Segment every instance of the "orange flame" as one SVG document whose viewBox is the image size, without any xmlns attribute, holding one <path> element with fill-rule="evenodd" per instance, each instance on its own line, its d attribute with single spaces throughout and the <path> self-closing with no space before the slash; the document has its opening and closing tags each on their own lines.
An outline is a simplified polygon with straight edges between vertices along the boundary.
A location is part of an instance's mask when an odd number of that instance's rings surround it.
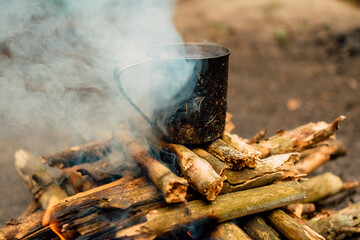
<svg viewBox="0 0 360 240">
<path fill-rule="evenodd" d="M 57 222 L 55 221 L 50 222 L 51 216 L 51 215 L 54 210 L 53 206 L 60 201 L 59 200 L 59 199 L 55 197 L 51 197 L 49 201 L 48 206 L 43 216 L 42 223 L 43 226 L 45 226 L 49 225 L 50 229 L 62 240 L 69 240 L 61 234 L 61 230 L 57 227 Z"/>
<path fill-rule="evenodd" d="M 188 232 L 187 230 L 187 233 L 193 240 L 194 238 L 189 230 Z"/>
</svg>

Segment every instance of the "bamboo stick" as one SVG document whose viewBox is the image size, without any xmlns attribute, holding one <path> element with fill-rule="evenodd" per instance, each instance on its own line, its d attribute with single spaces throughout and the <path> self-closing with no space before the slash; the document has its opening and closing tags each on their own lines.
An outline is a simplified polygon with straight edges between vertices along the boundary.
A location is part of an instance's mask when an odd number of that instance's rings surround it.
<svg viewBox="0 0 360 240">
<path fill-rule="evenodd" d="M 244 221 L 242 225 L 246 233 L 254 240 L 280 240 L 280 238 L 274 232 L 266 223 L 262 217 L 258 215 L 254 215 L 244 219 L 242 220 Z"/>
<path fill-rule="evenodd" d="M 230 166 L 231 169 L 238 170 L 246 166 L 252 168 L 256 167 L 256 162 L 258 159 L 257 157 L 251 156 L 240 152 L 232 147 L 222 140 L 221 139 L 217 139 L 217 140 L 213 142 L 208 146 L 206 150 L 210 153 Z"/>
<path fill-rule="evenodd" d="M 127 132 L 122 129 L 117 132 L 117 137 L 120 142 L 125 148 L 127 152 L 136 163 L 147 172 L 148 176 L 162 193 L 167 203 L 184 202 L 185 200 L 188 183 L 185 179 L 177 176 L 165 166 L 161 163 L 150 156 L 145 147 L 141 144 L 132 136 Z"/>
<path fill-rule="evenodd" d="M 41 156 L 42 163 L 46 163 L 50 166 L 55 166 L 59 168 L 64 168 L 73 166 L 82 163 L 90 162 L 94 162 L 106 156 L 110 151 L 111 153 L 112 140 L 107 140 L 103 141 L 95 142 L 79 146 L 75 146 L 65 150 L 50 154 Z"/>
<path fill-rule="evenodd" d="M 169 151 L 173 153 L 177 156 L 180 167 L 182 173 L 189 182 L 194 189 L 198 191 L 201 195 L 205 196 L 208 201 L 214 201 L 216 197 L 220 192 L 223 186 L 223 182 L 222 179 L 216 171 L 212 167 L 209 163 L 197 155 L 189 149 L 182 145 L 176 144 L 171 144 L 163 142 L 159 142 L 160 146 L 166 151 Z"/>
<path fill-rule="evenodd" d="M 334 240 L 334 239 L 338 240 L 343 239 L 356 233 L 360 233 L 360 202 L 352 205 L 348 207 L 338 211 L 327 214 L 323 214 L 316 216 L 310 220 L 306 222 L 308 225 L 318 232 L 328 240 Z"/>
<path fill-rule="evenodd" d="M 176 229 L 197 220 L 204 219 L 212 220 L 216 222 L 222 222 L 248 215 L 280 207 L 304 198 L 305 194 L 303 187 L 298 183 L 294 181 L 283 182 L 267 186 L 218 196 L 216 200 L 210 204 L 200 200 L 196 200 L 189 202 L 185 208 L 178 206 L 173 206 L 160 209 L 149 212 L 146 216 L 147 221 L 145 222 L 117 232 L 116 237 L 128 237 L 134 239 L 152 239 L 165 233 Z"/>
<path fill-rule="evenodd" d="M 323 237 L 308 226 L 299 218 L 293 215 L 293 217 L 290 216 L 282 210 L 277 209 L 264 214 L 266 218 L 276 230 L 283 234 L 287 239 L 292 240 L 325 240 L 325 238 Z"/>
<path fill-rule="evenodd" d="M 306 190 L 307 198 L 303 201 L 306 203 L 312 202 L 316 202 L 320 200 L 344 190 L 348 190 L 359 186 L 359 182 L 353 182 L 345 183 L 337 176 L 329 172 L 313 177 L 306 181 L 302 182 Z"/>
<path fill-rule="evenodd" d="M 212 230 L 207 239 L 214 240 L 251 240 L 251 238 L 239 227 L 234 223 L 230 221 L 215 225 L 217 226 Z"/>
<path fill-rule="evenodd" d="M 309 123 L 289 131 L 281 131 L 276 135 L 271 137 L 267 140 L 260 141 L 260 143 L 253 145 L 256 147 L 262 152 L 262 158 L 272 155 L 282 153 L 293 152 L 297 151 L 300 152 L 315 145 L 323 140 L 327 139 L 335 133 L 339 128 L 339 123 L 345 119 L 345 116 L 341 115 L 329 124 L 325 122 Z"/>
</svg>

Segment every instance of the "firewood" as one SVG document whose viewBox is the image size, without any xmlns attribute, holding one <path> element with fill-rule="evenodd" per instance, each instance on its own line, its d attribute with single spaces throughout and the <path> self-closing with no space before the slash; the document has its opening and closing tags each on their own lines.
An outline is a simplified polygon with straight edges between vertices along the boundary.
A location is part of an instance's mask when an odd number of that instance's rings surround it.
<svg viewBox="0 0 360 240">
<path fill-rule="evenodd" d="M 221 176 L 221 177 L 224 181 L 226 178 L 224 171 L 225 170 L 230 168 L 229 166 L 212 155 L 208 152 L 203 149 L 199 148 L 194 149 L 192 151 L 197 155 L 208 162 L 219 176 Z"/>
<path fill-rule="evenodd" d="M 227 133 L 231 133 L 235 127 L 235 125 L 232 121 L 233 117 L 233 115 L 227 112 L 226 114 L 225 123 L 225 128 L 224 132 Z"/>
<path fill-rule="evenodd" d="M 92 162 L 96 161 L 102 158 L 108 154 L 111 150 L 112 140 L 107 140 L 103 141 L 95 142 L 79 146 L 72 147 L 68 149 L 58 152 L 52 154 L 44 155 L 41 158 L 43 162 L 51 166 L 55 166 L 59 168 L 64 168 L 73 166 L 81 163 Z"/>
<path fill-rule="evenodd" d="M 316 207 L 314 203 L 294 203 L 286 206 L 286 209 L 294 213 L 297 217 L 302 218 L 300 217 L 304 214 L 312 214 L 316 211 Z"/>
<path fill-rule="evenodd" d="M 216 225 L 215 229 L 212 230 L 207 239 L 214 240 L 251 240 L 251 238 L 239 227 L 234 223 L 231 221 L 229 221 Z"/>
<path fill-rule="evenodd" d="M 303 201 L 306 203 L 312 202 L 316 202 L 322 199 L 335 194 L 341 191 L 348 190 L 359 186 L 359 182 L 349 182 L 345 183 L 337 176 L 329 172 L 313 177 L 306 181 L 301 184 L 305 186 L 307 198 Z"/>
<path fill-rule="evenodd" d="M 309 149 L 307 153 L 303 154 L 302 152 L 302 160 L 297 163 L 296 164 L 296 168 L 300 173 L 304 173 L 309 174 L 332 158 L 338 156 L 345 155 L 346 151 L 346 149 L 344 145 L 339 141 L 333 141 L 328 144 L 329 145 L 324 145 L 313 149 Z M 303 155 L 307 155 L 304 158 Z"/>
<path fill-rule="evenodd" d="M 215 222 L 222 222 L 248 215 L 272 209 L 283 206 L 292 202 L 298 201 L 306 196 L 303 186 L 295 181 L 289 182 L 283 182 L 263 187 L 221 195 L 217 197 L 215 201 L 210 203 L 200 200 L 195 200 L 187 203 L 186 208 L 179 205 L 164 208 L 151 211 L 146 215 L 146 222 L 132 226 L 132 227 L 118 231 L 116 235 L 117 238 L 128 237 L 132 239 L 153 239 L 157 236 L 163 235 L 164 233 L 178 229 L 180 227 L 198 220 L 205 219 L 211 220 Z"/>
<path fill-rule="evenodd" d="M 57 202 L 67 197 L 67 193 L 57 184 L 53 176 L 50 172 L 50 169 L 45 167 L 41 162 L 39 158 L 37 158 L 31 153 L 21 149 L 15 152 L 15 165 L 18 172 L 25 182 L 26 182 L 29 189 L 34 197 L 35 201 L 38 201 L 45 210 L 51 198 L 55 198 Z M 58 169 L 52 169 L 55 171 Z"/>
<path fill-rule="evenodd" d="M 256 158 L 260 158 L 262 154 L 257 148 L 253 146 L 248 144 L 238 136 L 235 134 L 229 134 L 225 133 L 222 137 L 222 140 L 228 144 L 232 147 L 236 149 L 242 153 L 250 156 Z"/>
<path fill-rule="evenodd" d="M 300 154 L 296 153 L 290 153 L 286 154 L 281 154 L 272 156 L 268 158 L 262 159 L 257 162 L 257 166 L 253 169 L 248 168 L 244 168 L 238 171 L 232 170 L 225 170 L 224 172 L 227 179 L 226 179 L 224 183 L 223 192 L 230 192 L 248 189 L 251 188 L 266 185 L 271 183 L 282 178 L 289 177 L 297 178 L 298 174 L 297 172 L 292 170 L 294 166 L 294 162 L 298 160 Z"/>
<path fill-rule="evenodd" d="M 126 151 L 137 164 L 146 171 L 149 177 L 152 181 L 163 194 L 165 199 L 167 203 L 184 202 L 185 200 L 188 183 L 185 179 L 177 176 L 174 173 L 161 163 L 149 155 L 145 147 L 141 144 L 131 135 L 125 130 L 122 129 L 117 132 L 117 136 L 119 141 L 125 147 Z"/>
<path fill-rule="evenodd" d="M 189 182 L 194 189 L 204 196 L 210 201 L 214 201 L 216 197 L 220 192 L 223 186 L 223 182 L 222 179 L 216 171 L 212 167 L 208 162 L 197 155 L 189 149 L 182 145 L 176 144 L 171 144 L 163 142 L 159 142 L 160 146 L 165 150 L 173 153 L 177 156 L 180 167 L 182 173 Z"/>
<path fill-rule="evenodd" d="M 316 232 L 307 225 L 299 218 L 294 215 L 290 216 L 281 209 L 277 209 L 264 214 L 266 218 L 275 229 L 282 234 L 289 240 L 324 240 L 326 239 Z"/>
<path fill-rule="evenodd" d="M 267 140 L 260 141 L 260 143 L 253 145 L 256 147 L 262 152 L 262 158 L 272 155 L 281 153 L 294 152 L 298 151 L 299 152 L 311 147 L 333 135 L 339 128 L 339 123 L 345 119 L 345 116 L 341 115 L 329 124 L 325 122 L 310 123 L 288 131 L 279 131 L 276 135 L 271 137 Z"/>
<path fill-rule="evenodd" d="M 254 240 L 280 240 L 280 239 L 276 233 L 269 227 L 262 217 L 258 215 L 253 215 L 255 216 L 251 216 L 241 220 L 243 220 L 243 221 L 242 225 L 246 233 Z"/>
<path fill-rule="evenodd" d="M 343 239 L 356 233 L 360 233 L 360 202 L 335 212 L 331 212 L 327 214 L 321 214 L 309 220 L 305 222 L 316 231 L 329 240 L 334 240 L 334 239 L 338 240 Z"/>
<path fill-rule="evenodd" d="M 257 143 L 262 139 L 264 138 L 267 131 L 266 127 L 265 129 L 263 129 L 252 137 L 252 138 L 247 141 L 247 144 L 253 144 Z"/>
<path fill-rule="evenodd" d="M 245 154 L 240 152 L 232 147 L 221 139 L 217 139 L 217 140 L 213 142 L 208 146 L 206 150 L 216 157 L 218 158 L 230 166 L 231 169 L 238 170 L 246 166 L 252 168 L 256 167 L 256 160 L 258 160 L 258 158 L 251 155 Z"/>
</svg>

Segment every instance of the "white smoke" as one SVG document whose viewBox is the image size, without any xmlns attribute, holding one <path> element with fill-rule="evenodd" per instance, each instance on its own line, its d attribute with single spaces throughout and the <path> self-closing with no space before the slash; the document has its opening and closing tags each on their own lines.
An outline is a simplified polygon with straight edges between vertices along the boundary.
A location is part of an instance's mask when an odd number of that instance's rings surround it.
<svg viewBox="0 0 360 240">
<path fill-rule="evenodd" d="M 138 116 L 120 94 L 113 78 L 113 68 L 119 64 L 124 65 L 146 59 L 148 50 L 157 45 L 183 41 L 172 23 L 172 12 L 176 1 L 170 0 L 124 0 L 120 1 L 108 0 L 1 0 L 0 6 L 0 140 L 14 139 L 39 154 L 104 137 L 118 126 L 118 122 Z M 176 71 L 182 73 L 177 77 L 170 78 L 164 74 L 154 74 L 150 77 L 152 70 L 142 71 L 132 86 L 133 78 L 126 78 L 129 94 L 135 97 L 150 115 L 165 103 L 181 89 L 187 78 L 193 72 L 193 66 L 184 61 Z M 157 95 L 149 95 L 148 88 L 152 87 L 151 94 L 157 93 Z"/>
</svg>

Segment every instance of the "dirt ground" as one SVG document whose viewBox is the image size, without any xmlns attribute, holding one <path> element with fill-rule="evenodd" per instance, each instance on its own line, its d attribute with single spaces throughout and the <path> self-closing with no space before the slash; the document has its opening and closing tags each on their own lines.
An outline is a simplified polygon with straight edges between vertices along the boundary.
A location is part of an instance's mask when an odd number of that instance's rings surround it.
<svg viewBox="0 0 360 240">
<path fill-rule="evenodd" d="M 233 114 L 236 127 L 234 132 L 247 139 L 263 128 L 268 128 L 268 137 L 280 129 L 290 129 L 312 121 L 331 121 L 343 113 L 347 118 L 341 125 L 337 138 L 343 141 L 348 150 L 347 156 L 328 163 L 316 171 L 316 174 L 327 171 L 331 171 L 345 180 L 360 180 L 360 94 L 360 9 L 339 0 L 304 0 L 300 1 L 270 0 L 244 1 L 234 0 L 180 0 L 174 16 L 177 27 L 185 41 L 212 42 L 228 47 L 232 53 L 230 59 L 228 103 L 229 112 Z M 17 174 L 13 165 L 13 155 L 15 150 L 24 146 L 14 144 L 9 146 L 5 141 L 0 143 L 0 224 L 21 214 L 30 202 L 31 197 L 25 185 Z M 352 196 L 347 200 L 360 201 L 360 192 Z"/>
</svg>

